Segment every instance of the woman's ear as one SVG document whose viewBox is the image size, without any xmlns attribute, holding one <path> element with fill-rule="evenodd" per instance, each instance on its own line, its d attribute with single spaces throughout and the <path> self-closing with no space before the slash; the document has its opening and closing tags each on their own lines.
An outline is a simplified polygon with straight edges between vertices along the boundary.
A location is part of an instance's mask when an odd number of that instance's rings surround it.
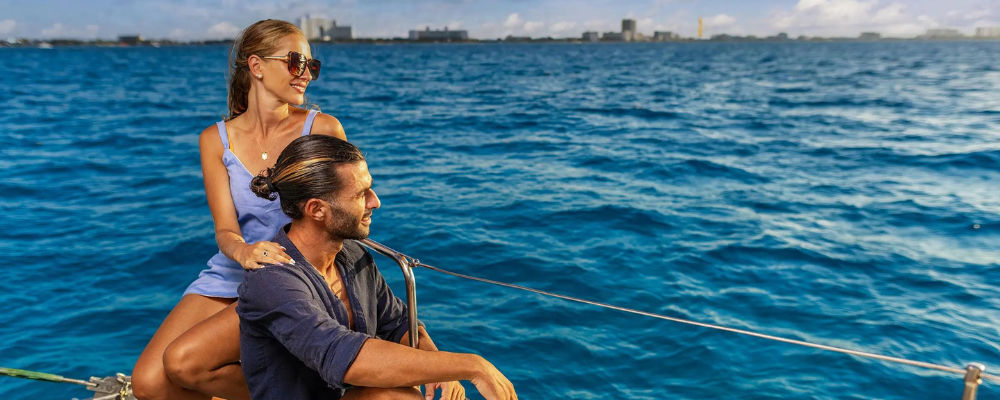
<svg viewBox="0 0 1000 400">
<path fill-rule="evenodd" d="M 247 66 L 249 70 L 251 75 L 255 77 L 261 77 L 263 70 L 263 60 L 257 55 L 250 55 L 247 60 Z"/>
</svg>

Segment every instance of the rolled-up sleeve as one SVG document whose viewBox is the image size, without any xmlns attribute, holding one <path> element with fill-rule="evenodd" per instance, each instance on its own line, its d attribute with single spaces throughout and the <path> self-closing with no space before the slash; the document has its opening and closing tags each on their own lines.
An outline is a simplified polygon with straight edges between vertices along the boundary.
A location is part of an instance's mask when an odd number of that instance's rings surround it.
<svg viewBox="0 0 1000 400">
<path fill-rule="evenodd" d="M 344 377 L 368 336 L 351 330 L 330 316 L 313 298 L 307 282 L 280 267 L 268 267 L 258 270 L 247 272 L 241 289 L 237 312 L 246 322 L 269 333 L 293 355 L 310 368 L 318 372 L 327 383 L 335 387 L 345 387 Z"/>
</svg>

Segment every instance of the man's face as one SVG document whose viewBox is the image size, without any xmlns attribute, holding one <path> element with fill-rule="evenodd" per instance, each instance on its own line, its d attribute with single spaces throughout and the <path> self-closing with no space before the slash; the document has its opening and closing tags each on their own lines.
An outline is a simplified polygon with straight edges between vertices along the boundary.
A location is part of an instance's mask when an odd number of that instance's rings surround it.
<svg viewBox="0 0 1000 400">
<path fill-rule="evenodd" d="M 330 206 L 332 217 L 327 220 L 328 231 L 331 239 L 336 240 L 354 239 L 359 240 L 368 237 L 370 229 L 372 211 L 380 206 L 380 202 L 372 187 L 372 180 L 365 161 L 343 164 L 336 168 L 342 183 L 341 190 L 333 195 L 333 200 L 326 203 Z"/>
</svg>

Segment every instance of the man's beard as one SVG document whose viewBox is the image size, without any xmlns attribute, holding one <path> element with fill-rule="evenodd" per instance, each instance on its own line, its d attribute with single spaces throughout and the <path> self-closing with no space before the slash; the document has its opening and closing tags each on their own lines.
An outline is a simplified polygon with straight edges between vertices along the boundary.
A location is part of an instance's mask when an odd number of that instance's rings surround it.
<svg viewBox="0 0 1000 400">
<path fill-rule="evenodd" d="M 361 217 L 351 215 L 346 211 L 338 207 L 331 203 L 333 224 L 328 229 L 328 234 L 332 240 L 349 240 L 347 239 L 357 240 L 366 239 L 369 235 L 369 229 L 360 224 Z"/>
</svg>

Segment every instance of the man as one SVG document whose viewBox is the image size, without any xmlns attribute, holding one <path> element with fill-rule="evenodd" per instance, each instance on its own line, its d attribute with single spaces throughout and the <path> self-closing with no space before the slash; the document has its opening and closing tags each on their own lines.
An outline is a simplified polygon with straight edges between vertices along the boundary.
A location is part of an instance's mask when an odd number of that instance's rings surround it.
<svg viewBox="0 0 1000 400">
<path fill-rule="evenodd" d="M 426 384 L 428 398 L 440 387 L 444 398 L 464 398 L 464 390 L 457 380 L 470 380 L 486 399 L 517 399 L 512 385 L 492 364 L 476 354 L 439 352 L 421 324 L 419 331 L 419 349 L 410 348 L 406 305 L 392 294 L 367 251 L 355 241 L 368 236 L 372 211 L 380 206 L 362 153 L 350 143 L 328 136 L 314 135 L 297 138 L 280 155 L 272 172 L 255 178 L 251 187 L 258 196 L 273 199 L 275 193 L 280 194 L 282 210 L 294 220 L 273 238 L 295 262 L 248 271 L 238 292 L 242 367 L 253 399 L 422 399 L 415 385 Z"/>
</svg>

